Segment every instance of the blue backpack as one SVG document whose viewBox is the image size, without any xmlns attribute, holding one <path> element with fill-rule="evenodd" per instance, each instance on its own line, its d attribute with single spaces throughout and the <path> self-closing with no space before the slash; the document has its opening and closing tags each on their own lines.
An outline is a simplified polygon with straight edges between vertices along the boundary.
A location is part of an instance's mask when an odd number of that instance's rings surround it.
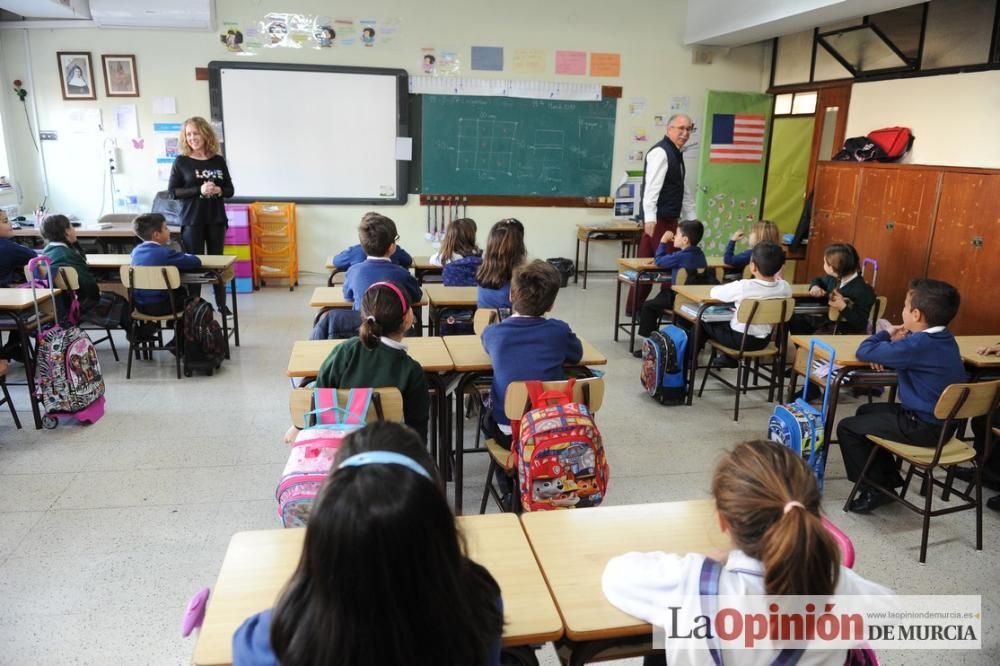
<svg viewBox="0 0 1000 666">
<path fill-rule="evenodd" d="M 640 380 L 647 393 L 662 404 L 678 405 L 684 402 L 687 396 L 687 384 L 685 376 L 685 366 L 687 342 L 687 333 L 682 329 L 672 324 L 666 326 L 659 331 L 655 331 L 643 342 Z"/>
<path fill-rule="evenodd" d="M 446 286 L 477 286 L 476 274 L 482 262 L 482 257 L 478 255 L 471 255 L 458 260 L 448 262 L 442 269 L 442 283 Z"/>
<path fill-rule="evenodd" d="M 825 421 L 827 417 L 830 384 L 834 371 L 835 350 L 829 345 L 814 338 L 810 343 L 806 366 L 808 375 L 804 378 L 802 396 L 789 403 L 776 406 L 769 420 L 768 431 L 768 439 L 788 448 L 805 459 L 810 468 L 814 471 L 819 489 L 822 494 L 827 451 L 825 436 Z M 813 371 L 814 350 L 817 346 L 828 353 L 829 370 L 827 374 L 822 409 L 818 410 L 807 402 L 806 395 L 810 381 L 809 376 Z"/>
</svg>

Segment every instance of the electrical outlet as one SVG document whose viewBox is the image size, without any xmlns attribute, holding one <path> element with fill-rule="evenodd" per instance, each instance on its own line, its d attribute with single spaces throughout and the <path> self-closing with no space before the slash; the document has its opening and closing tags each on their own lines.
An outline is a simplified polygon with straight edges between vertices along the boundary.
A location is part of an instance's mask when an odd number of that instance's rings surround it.
<svg viewBox="0 0 1000 666">
<path fill-rule="evenodd" d="M 108 167 L 111 172 L 115 173 L 119 172 L 119 165 L 118 152 L 117 148 L 109 146 L 106 153 Z"/>
<path fill-rule="evenodd" d="M 57 131 L 39 131 L 39 138 L 44 141 L 47 140 L 53 141 L 57 140 Z"/>
</svg>

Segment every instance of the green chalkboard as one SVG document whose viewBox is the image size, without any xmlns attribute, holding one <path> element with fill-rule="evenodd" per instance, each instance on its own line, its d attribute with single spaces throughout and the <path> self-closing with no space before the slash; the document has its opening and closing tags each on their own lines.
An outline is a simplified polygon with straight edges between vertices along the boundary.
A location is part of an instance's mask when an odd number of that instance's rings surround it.
<svg viewBox="0 0 1000 666">
<path fill-rule="evenodd" d="M 615 123 L 616 99 L 596 101 L 562 101 L 480 96 L 423 95 L 421 101 L 421 192 L 428 194 L 466 194 L 562 197 L 607 196 L 610 192 Z"/>
</svg>

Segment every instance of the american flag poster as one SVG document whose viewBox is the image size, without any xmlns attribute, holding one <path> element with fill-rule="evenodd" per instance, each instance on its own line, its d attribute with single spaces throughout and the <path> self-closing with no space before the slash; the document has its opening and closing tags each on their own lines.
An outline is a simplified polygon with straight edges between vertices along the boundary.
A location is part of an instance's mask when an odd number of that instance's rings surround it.
<svg viewBox="0 0 1000 666">
<path fill-rule="evenodd" d="M 765 136 L 766 119 L 764 115 L 744 114 L 723 114 L 717 113 L 712 115 L 712 127 L 709 160 L 714 163 L 761 163 L 763 156 Z"/>
</svg>

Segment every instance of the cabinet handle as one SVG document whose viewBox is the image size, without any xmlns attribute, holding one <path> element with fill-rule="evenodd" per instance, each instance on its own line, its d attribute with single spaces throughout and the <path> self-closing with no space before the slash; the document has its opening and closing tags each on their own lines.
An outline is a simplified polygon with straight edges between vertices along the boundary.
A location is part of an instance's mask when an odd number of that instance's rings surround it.
<svg viewBox="0 0 1000 666">
<path fill-rule="evenodd" d="M 885 224 L 885 228 L 890 231 L 894 229 L 895 223 L 894 221 L 890 220 Z"/>
<path fill-rule="evenodd" d="M 977 236 L 972 238 L 972 244 L 973 248 L 978 249 L 983 248 L 984 240 L 981 236 Z"/>
</svg>

